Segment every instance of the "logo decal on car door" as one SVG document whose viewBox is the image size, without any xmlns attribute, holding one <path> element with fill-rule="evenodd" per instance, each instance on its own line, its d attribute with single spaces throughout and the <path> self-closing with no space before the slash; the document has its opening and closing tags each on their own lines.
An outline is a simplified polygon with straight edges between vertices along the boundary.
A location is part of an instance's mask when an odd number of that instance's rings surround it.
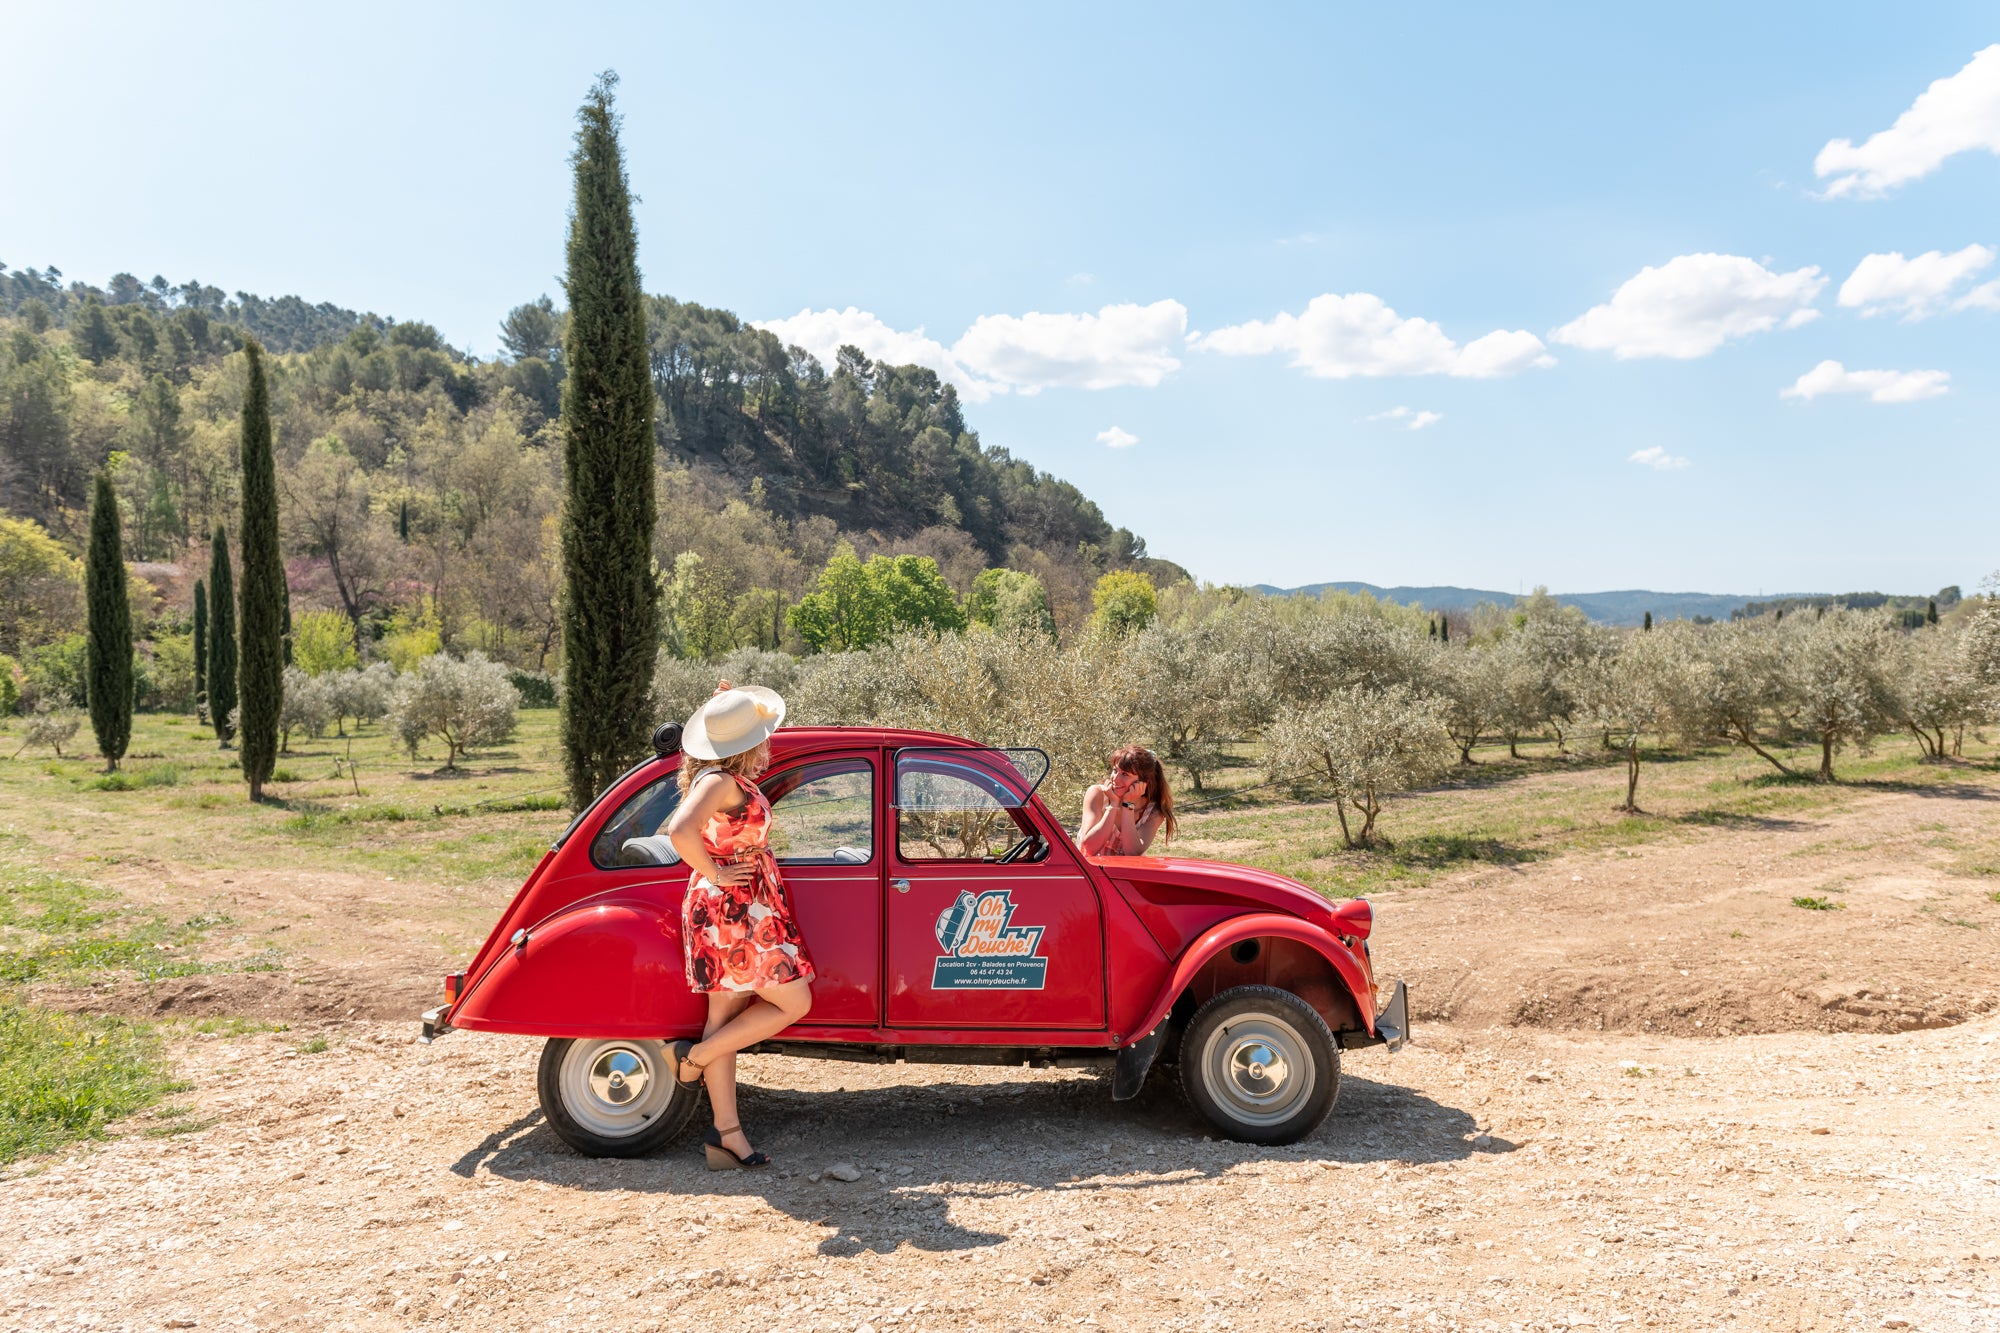
<svg viewBox="0 0 2000 1333">
<path fill-rule="evenodd" d="M 933 989 L 1044 989 L 1048 960 L 1037 955 L 1044 926 L 1016 926 L 1010 923 L 1015 910 L 1008 890 L 996 889 L 977 894 L 964 890 L 936 921 L 936 936 L 945 953 L 934 962 Z"/>
</svg>

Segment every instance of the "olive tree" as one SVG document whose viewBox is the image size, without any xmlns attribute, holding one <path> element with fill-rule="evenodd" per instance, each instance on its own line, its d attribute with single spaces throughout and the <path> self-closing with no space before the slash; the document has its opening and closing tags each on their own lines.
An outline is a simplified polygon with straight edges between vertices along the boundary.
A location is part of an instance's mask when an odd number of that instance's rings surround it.
<svg viewBox="0 0 2000 1333">
<path fill-rule="evenodd" d="M 391 718 L 400 739 L 415 758 L 419 744 L 427 738 L 436 738 L 447 746 L 447 770 L 455 767 L 457 758 L 471 749 L 505 740 L 514 729 L 520 696 L 505 667 L 475 650 L 459 661 L 441 653 L 425 658 L 417 668 L 398 679 L 392 699 Z"/>
<path fill-rule="evenodd" d="M 1459 764 L 1477 764 L 1471 753 L 1483 733 L 1493 725 L 1501 707 L 1503 661 L 1492 650 L 1469 645 L 1445 647 L 1437 656 L 1433 683 L 1444 706 L 1443 716 L 1447 731 L 1458 752 Z"/>
<path fill-rule="evenodd" d="M 1244 658 L 1224 626 L 1213 621 L 1184 627 L 1157 621 L 1130 639 L 1125 652 L 1134 721 L 1166 755 L 1187 770 L 1195 792 L 1203 791 L 1203 777 L 1220 767 L 1222 742 L 1237 726 L 1243 703 Z"/>
<path fill-rule="evenodd" d="M 284 691 L 277 721 L 280 741 L 278 753 L 289 753 L 289 741 L 295 731 L 314 738 L 319 737 L 334 720 L 334 701 L 328 685 L 332 675 L 312 676 L 298 666 L 285 667 L 282 678 Z"/>
<path fill-rule="evenodd" d="M 1760 618 L 1708 627 L 1697 645 L 1706 668 L 1704 678 L 1707 733 L 1749 750 L 1788 776 L 1794 771 L 1766 747 L 1795 726 L 1797 702 L 1790 689 L 1788 639 L 1781 622 Z"/>
<path fill-rule="evenodd" d="M 1614 651 L 1594 657 L 1573 674 L 1579 716 L 1603 730 L 1611 746 L 1625 755 L 1626 787 L 1623 802 L 1614 808 L 1627 813 L 1643 813 L 1636 802 L 1640 771 L 1640 741 L 1650 731 L 1694 738 L 1702 734 L 1705 666 L 1697 650 L 1698 630 L 1682 621 L 1648 631 L 1627 632 Z"/>
<path fill-rule="evenodd" d="M 1894 668 L 1893 707 L 1897 723 L 1917 739 L 1926 759 L 1941 760 L 1958 749 L 1956 742 L 1967 726 L 1976 726 L 1987 717 L 1988 699 L 1968 649 L 1968 634 L 1938 625 L 1930 625 L 1903 637 Z"/>
<path fill-rule="evenodd" d="M 1386 795 L 1430 782 L 1451 767 L 1454 745 L 1445 721 L 1445 705 L 1440 699 L 1399 683 L 1381 689 L 1359 684 L 1341 687 L 1307 708 L 1285 711 L 1266 732 L 1273 774 L 1325 789 L 1333 798 L 1346 846 L 1352 849 L 1378 845 L 1376 826 Z M 1360 820 L 1358 829 L 1349 820 L 1349 807 Z"/>
<path fill-rule="evenodd" d="M 22 743 L 15 753 L 16 757 L 29 748 L 44 746 L 54 749 L 57 759 L 62 757 L 62 746 L 72 740 L 81 727 L 83 719 L 81 712 L 43 699 L 27 717 L 22 734 Z"/>
<path fill-rule="evenodd" d="M 379 721 L 390 713 L 397 676 L 391 665 L 377 661 L 364 668 L 330 672 L 318 678 L 327 696 L 335 725 L 340 734 L 345 735 L 345 719 L 352 718 L 358 728 L 362 723 Z"/>
<path fill-rule="evenodd" d="M 1492 647 L 1499 686 L 1496 722 L 1509 745 L 1510 757 L 1519 758 L 1517 746 L 1520 736 L 1545 729 L 1553 735 L 1559 753 L 1567 753 L 1566 739 L 1577 705 L 1572 685 L 1587 662 L 1601 650 L 1601 637 L 1579 609 L 1558 605 L 1544 593 L 1532 601 L 1521 624 Z"/>
<path fill-rule="evenodd" d="M 1789 693 L 1796 706 L 1799 725 L 1820 745 L 1821 761 L 1816 777 L 1823 782 L 1835 781 L 1833 755 L 1849 745 L 1866 747 L 1874 736 L 1895 726 L 1896 703 L 1893 676 L 1896 658 L 1893 631 L 1879 614 L 1837 607 L 1811 619 L 1800 617 L 1788 623 L 1786 654 Z"/>
</svg>

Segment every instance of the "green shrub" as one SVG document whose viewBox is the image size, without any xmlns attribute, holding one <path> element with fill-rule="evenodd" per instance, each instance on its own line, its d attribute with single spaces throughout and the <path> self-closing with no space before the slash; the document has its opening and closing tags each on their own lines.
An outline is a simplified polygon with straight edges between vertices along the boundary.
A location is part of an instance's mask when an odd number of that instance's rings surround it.
<svg viewBox="0 0 2000 1333">
<path fill-rule="evenodd" d="M 25 677 L 21 701 L 29 707 L 48 701 L 52 707 L 81 707 L 87 700 L 86 667 L 87 640 L 83 634 L 75 633 L 25 652 L 23 663 Z"/>
<path fill-rule="evenodd" d="M 520 707 L 528 709 L 541 709 L 557 707 L 556 685 L 553 678 L 543 673 L 515 669 L 509 671 L 508 678 L 520 694 Z"/>
<path fill-rule="evenodd" d="M 1824 897 L 1796 896 L 1791 899 L 1793 906 L 1803 909 L 1814 911 L 1831 911 L 1844 909 L 1845 905 Z"/>
<path fill-rule="evenodd" d="M 19 671 L 18 664 L 5 654 L 0 654 L 0 717 L 11 716 L 17 709 L 20 698 L 18 675 Z"/>
</svg>

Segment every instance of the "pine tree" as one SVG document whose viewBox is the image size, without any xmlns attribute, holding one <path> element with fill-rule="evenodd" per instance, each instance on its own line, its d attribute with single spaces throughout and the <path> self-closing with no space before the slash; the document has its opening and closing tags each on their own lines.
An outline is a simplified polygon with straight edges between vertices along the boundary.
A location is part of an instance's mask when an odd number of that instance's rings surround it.
<svg viewBox="0 0 2000 1333">
<path fill-rule="evenodd" d="M 203 579 L 197 578 L 194 588 L 193 623 L 193 647 L 196 709 L 198 720 L 205 716 L 206 706 L 208 638 L 208 619 L 206 586 Z"/>
<path fill-rule="evenodd" d="M 207 665 L 207 698 L 210 722 L 222 748 L 228 748 L 236 732 L 233 717 L 238 702 L 237 677 L 236 605 L 226 528 L 218 523 L 212 538 L 210 571 L 208 580 L 209 606 Z"/>
<path fill-rule="evenodd" d="M 274 768 L 278 745 L 278 722 L 283 700 L 284 628 L 287 594 L 279 537 L 278 510 L 268 393 L 260 345 L 252 338 L 244 343 L 249 373 L 242 411 L 239 455 L 242 493 L 242 584 L 237 621 L 240 715 L 239 758 L 252 801 L 260 800 Z"/>
<path fill-rule="evenodd" d="M 1653 619 L 1651 611 L 1647 609 L 1644 613 L 1642 629 L 1649 632 L 1653 627 Z"/>
<path fill-rule="evenodd" d="M 115 490 L 108 472 L 100 471 L 96 478 L 85 564 L 86 623 L 86 684 L 91 725 L 109 772 L 117 769 L 130 741 L 134 696 L 133 633 L 122 548 L 121 522 Z"/>
<path fill-rule="evenodd" d="M 645 748 L 653 720 L 648 715 L 649 691 L 659 632 L 658 584 L 650 552 L 655 518 L 652 417 L 646 322 L 627 179 L 622 162 L 612 95 L 617 75 L 607 72 L 594 84 L 578 114 L 566 280 L 570 317 L 563 351 L 567 373 L 562 392 L 566 495 L 562 526 L 564 693 L 562 724 L 565 764 L 573 805 L 582 808 Z"/>
</svg>

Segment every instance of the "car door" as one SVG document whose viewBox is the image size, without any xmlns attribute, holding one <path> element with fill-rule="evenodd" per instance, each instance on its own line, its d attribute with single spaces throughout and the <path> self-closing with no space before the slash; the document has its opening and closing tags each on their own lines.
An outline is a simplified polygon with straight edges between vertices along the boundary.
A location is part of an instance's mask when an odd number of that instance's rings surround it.
<svg viewBox="0 0 2000 1333">
<path fill-rule="evenodd" d="M 773 805 L 770 840 L 816 972 L 806 1026 L 874 1026 L 881 1022 L 881 952 L 884 851 L 879 809 L 878 750 L 813 755 L 779 768 L 762 778 L 759 785 Z"/>
<path fill-rule="evenodd" d="M 887 924 L 887 1023 L 893 1028 L 1028 1029 L 1101 1029 L 1105 1022 L 1102 906 L 1097 891 L 1060 829 L 1041 827 L 1047 813 L 1031 801 L 1033 781 L 1022 776 L 1009 751 L 910 748 L 895 751 Z"/>
</svg>

